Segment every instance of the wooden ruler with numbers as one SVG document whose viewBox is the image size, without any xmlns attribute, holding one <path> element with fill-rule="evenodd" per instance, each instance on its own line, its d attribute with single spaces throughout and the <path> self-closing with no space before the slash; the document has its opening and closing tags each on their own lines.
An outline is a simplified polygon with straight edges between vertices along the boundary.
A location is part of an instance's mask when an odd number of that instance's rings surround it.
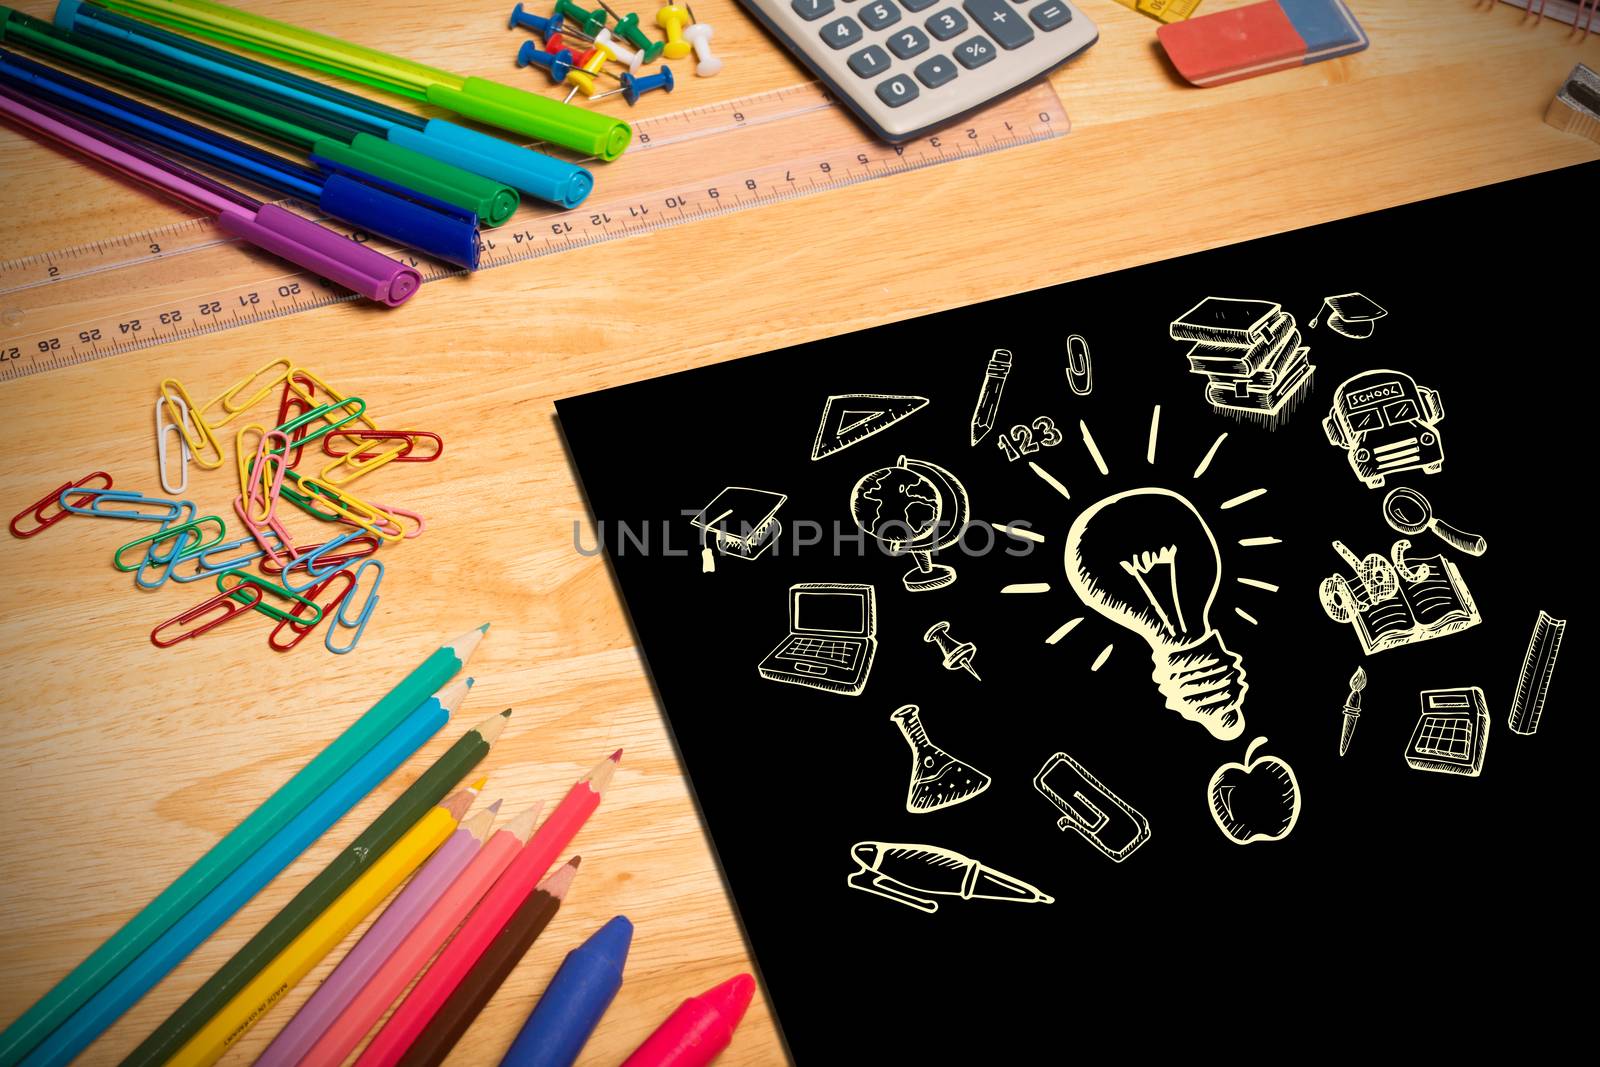
<svg viewBox="0 0 1600 1067">
<path fill-rule="evenodd" d="M 819 84 L 811 83 L 637 122 L 635 143 L 617 162 L 596 166 L 596 192 L 576 211 L 526 205 L 510 222 L 481 234 L 481 269 L 490 269 L 720 215 L 1065 135 L 1071 128 L 1060 100 L 1046 81 L 935 134 L 904 145 L 888 146 L 869 137 Z M 289 315 L 356 298 L 346 291 L 223 234 L 205 217 L 0 263 L 0 382 L 174 340 Z M 358 232 L 339 231 L 419 268 L 426 282 L 465 273 Z"/>
</svg>

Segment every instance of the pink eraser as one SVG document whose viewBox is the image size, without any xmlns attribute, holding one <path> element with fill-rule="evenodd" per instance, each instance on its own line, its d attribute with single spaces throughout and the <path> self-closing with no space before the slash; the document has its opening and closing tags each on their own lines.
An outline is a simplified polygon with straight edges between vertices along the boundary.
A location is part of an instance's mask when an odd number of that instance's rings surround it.
<svg viewBox="0 0 1600 1067">
<path fill-rule="evenodd" d="M 1160 26 L 1157 30 L 1158 39 L 1180 75 L 1196 86 L 1212 86 L 1327 59 L 1365 49 L 1369 43 L 1365 33 L 1341 0 L 1265 0 L 1259 3 Z"/>
</svg>

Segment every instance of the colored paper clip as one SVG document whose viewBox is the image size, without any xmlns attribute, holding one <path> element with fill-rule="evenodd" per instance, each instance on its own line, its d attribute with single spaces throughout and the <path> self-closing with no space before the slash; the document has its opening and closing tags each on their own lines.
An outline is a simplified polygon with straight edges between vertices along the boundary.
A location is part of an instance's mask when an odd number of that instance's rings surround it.
<svg viewBox="0 0 1600 1067">
<path fill-rule="evenodd" d="M 316 405 L 298 394 L 287 379 L 284 383 L 277 415 L 276 424 L 280 426 L 312 409 Z M 293 447 L 293 455 L 288 465 L 292 469 L 297 467 L 301 459 L 304 447 L 302 443 Z M 314 391 L 314 387 L 308 384 L 308 388 Z"/>
<path fill-rule="evenodd" d="M 247 611 L 258 606 L 262 596 L 262 589 L 246 590 L 246 599 L 241 600 L 229 592 L 224 592 L 160 624 L 152 630 L 150 637 L 152 644 L 159 648 L 168 648 L 182 641 L 198 636 Z M 208 612 L 219 607 L 223 609 L 223 614 L 195 628 L 182 631 L 179 635 L 169 640 L 161 639 L 162 631 L 169 627 L 193 622 Z M 254 593 L 254 599 L 248 599 L 250 593 Z"/>
<path fill-rule="evenodd" d="M 308 492 L 313 505 L 323 502 L 335 513 L 350 524 L 361 528 L 387 542 L 396 543 L 404 537 L 403 528 L 394 516 L 340 488 L 328 485 L 310 477 L 297 477 L 299 488 Z M 393 534 L 382 528 L 380 524 L 393 527 Z"/>
<path fill-rule="evenodd" d="M 112 489 L 86 489 L 80 494 L 74 494 L 78 499 L 74 502 L 68 502 L 65 497 L 74 489 L 69 486 L 62 489 L 58 496 L 59 503 L 66 511 L 89 516 L 149 521 L 167 522 L 180 515 L 186 502 L 150 497 L 138 492 Z M 163 513 L 147 514 L 132 510 L 116 510 L 101 506 L 108 501 L 161 506 Z"/>
<path fill-rule="evenodd" d="M 161 397 L 168 403 L 168 419 L 178 427 L 190 451 L 192 460 L 205 469 L 216 469 L 224 463 L 225 457 L 217 439 L 184 387 L 178 380 L 169 378 L 162 381 L 160 385 Z M 180 401 L 193 416 L 190 423 L 184 423 L 178 405 Z M 209 457 L 214 453 L 215 459 Z"/>
<path fill-rule="evenodd" d="M 267 431 L 265 427 L 259 424 L 248 424 L 235 431 L 235 456 L 240 496 L 249 496 L 251 481 L 251 474 L 254 468 L 254 460 L 246 459 L 257 454 L 260 444 Z M 253 444 L 246 444 L 246 437 L 253 432 L 257 436 Z"/>
<path fill-rule="evenodd" d="M 306 556 L 317 552 L 319 562 L 329 566 L 334 566 L 371 556 L 378 550 L 380 543 L 376 536 L 357 530 L 355 534 L 345 545 L 352 546 L 359 543 L 366 547 L 361 550 L 342 552 L 331 555 L 320 555 L 319 550 L 326 548 L 328 544 L 306 546 L 302 551 Z M 260 565 L 261 572 L 269 576 L 277 576 L 283 574 L 284 564 L 263 558 Z"/>
<path fill-rule="evenodd" d="M 416 528 L 412 532 L 404 533 L 403 528 L 398 522 L 393 523 L 396 530 L 401 530 L 405 539 L 413 539 L 421 535 L 426 527 L 423 516 L 411 510 L 383 504 L 374 504 L 373 506 L 393 516 L 402 516 L 413 520 L 416 524 Z M 379 523 L 380 529 L 389 523 Z"/>
<path fill-rule="evenodd" d="M 61 506 L 61 498 L 71 490 L 87 487 L 91 481 L 104 479 L 104 486 L 97 488 L 111 489 L 114 480 L 107 472 L 95 471 L 74 482 L 65 483 L 33 504 L 25 508 L 10 520 L 9 529 L 14 536 L 21 538 L 32 537 L 64 518 L 71 512 Z M 21 528 L 18 523 L 31 515 L 36 523 L 30 528 Z M 46 515 L 45 509 L 52 506 L 56 508 L 55 513 Z M 79 496 L 78 503 L 88 500 L 87 496 Z"/>
<path fill-rule="evenodd" d="M 394 458 L 400 462 L 433 462 L 442 455 L 443 447 L 442 439 L 437 433 L 411 430 L 377 431 L 359 430 L 345 430 L 332 433 L 324 437 L 322 443 L 324 452 L 329 456 L 340 458 L 350 455 L 349 451 L 339 452 L 333 447 L 335 439 L 344 438 L 353 442 L 401 439 L 406 440 L 406 447 Z M 435 447 L 432 452 L 420 455 L 413 454 L 418 440 L 431 440 Z M 364 445 L 356 451 L 364 456 L 370 446 Z"/>
<path fill-rule="evenodd" d="M 411 446 L 409 441 L 402 441 L 389 446 L 384 450 L 370 456 L 365 449 L 335 459 L 324 467 L 316 477 L 324 484 L 341 486 L 346 485 L 397 458 Z"/>
<path fill-rule="evenodd" d="M 273 519 L 287 469 L 286 455 L 289 450 L 289 437 L 281 431 L 265 431 L 258 442 L 255 455 L 243 477 L 247 487 L 241 495 L 244 499 L 247 516 L 254 524 L 261 525 L 270 523 Z M 275 438 L 282 443 L 279 447 L 269 450 L 268 446 Z"/>
<path fill-rule="evenodd" d="M 202 552 L 220 544 L 226 534 L 226 525 L 220 517 L 213 514 L 172 526 L 166 526 L 154 533 L 127 543 L 116 550 L 113 559 L 115 569 L 125 572 L 140 570 L 146 562 L 163 563 L 179 562 L 196 557 Z M 207 522 L 216 524 L 217 534 L 211 541 L 185 548 L 175 545 L 164 554 L 159 555 L 155 553 L 156 546 L 169 539 L 193 532 L 197 541 L 204 537 L 203 527 Z M 128 550 L 142 545 L 147 546 L 145 558 L 138 563 L 131 564 L 123 563 L 122 555 Z"/>
<path fill-rule="evenodd" d="M 312 630 L 347 598 L 355 584 L 354 576 L 349 570 L 337 570 L 306 591 L 306 597 L 315 602 L 329 585 L 343 579 L 343 588 L 335 596 L 321 603 L 321 619 L 303 625 L 297 621 L 303 605 L 296 605 L 290 612 L 291 618 L 280 621 L 268 637 L 268 645 L 276 651 L 285 652 L 290 650 L 303 640 Z M 279 635 L 286 627 L 294 637 L 285 643 L 280 643 Z"/>
<path fill-rule="evenodd" d="M 197 562 L 197 567 L 193 574 L 182 574 L 175 568 L 169 576 L 172 581 L 184 584 L 209 578 L 227 570 L 240 569 L 266 556 L 266 550 L 258 545 L 253 535 L 220 544 L 214 544 L 188 556 L 185 560 L 176 562 Z M 253 550 L 239 556 L 220 561 L 212 561 L 212 556 L 235 551 L 247 545 L 256 546 Z M 268 530 L 268 536 L 277 537 Z"/>
<path fill-rule="evenodd" d="M 283 454 L 290 447 L 298 448 L 317 440 L 329 433 L 357 419 L 364 419 L 366 403 L 361 397 L 353 397 L 342 401 L 325 404 L 315 407 L 275 428 L 275 432 L 279 432 L 287 435 L 317 419 L 327 419 L 335 411 L 346 411 L 345 416 L 337 421 L 329 421 L 328 425 L 302 435 L 290 437 L 288 446 L 275 450 L 276 454 Z"/>
<path fill-rule="evenodd" d="M 325 646 L 331 653 L 344 654 L 353 650 L 361 638 L 379 601 L 378 590 L 382 581 L 384 570 L 383 563 L 374 559 L 368 559 L 359 565 L 352 574 L 352 585 L 339 607 L 325 637 Z M 376 567 L 377 574 L 357 618 L 353 621 L 346 618 L 347 610 L 356 599 L 354 592 L 359 583 L 361 573 L 370 567 Z M 335 646 L 334 639 L 341 628 L 355 631 L 347 646 L 340 647 Z"/>
<path fill-rule="evenodd" d="M 280 520 L 275 516 L 264 524 L 254 523 L 249 517 L 245 501 L 241 498 L 235 498 L 234 509 L 244 527 L 264 551 L 265 555 L 277 562 L 281 567 L 287 564 L 282 554 L 286 553 L 291 557 L 300 554 Z M 277 540 L 277 545 L 270 544 L 268 540 L 269 536 Z"/>
<path fill-rule="evenodd" d="M 169 421 L 166 417 L 169 405 L 166 397 L 157 397 L 154 410 L 156 426 L 158 459 L 158 473 L 163 490 L 172 494 L 181 494 L 187 489 L 188 465 L 192 459 L 192 454 L 184 437 L 182 425 Z M 169 477 L 168 446 L 169 435 L 176 437 L 179 447 L 178 473 L 180 477 L 175 486 Z M 186 404 L 180 400 L 176 402 L 181 409 L 183 422 L 192 429 L 192 416 Z"/>
<path fill-rule="evenodd" d="M 356 530 L 330 540 L 311 550 L 305 551 L 288 561 L 279 573 L 284 586 L 294 592 L 303 592 L 340 569 L 346 567 L 348 563 L 326 563 L 320 570 L 316 565 L 323 554 L 343 546 L 362 534 Z M 289 573 L 301 564 L 307 572 L 307 581 L 295 582 Z"/>
<path fill-rule="evenodd" d="M 293 369 L 291 359 L 280 357 L 237 382 L 211 401 L 202 409 L 200 417 L 205 418 L 212 408 L 220 405 L 223 413 L 223 418 L 210 422 L 214 428 L 219 428 L 261 402 L 276 387 L 286 381 Z M 247 401 L 235 403 L 239 394 L 261 379 L 267 379 Z"/>
<path fill-rule="evenodd" d="M 147 553 L 135 572 L 134 580 L 137 587 L 145 589 L 157 589 L 171 578 L 178 564 L 186 558 L 186 553 L 200 540 L 201 534 L 193 528 L 176 530 L 177 543 L 163 556 L 157 559 L 153 555 L 153 546 L 147 548 Z"/>
<path fill-rule="evenodd" d="M 326 397 L 326 402 L 343 403 L 349 399 L 346 395 L 339 392 L 306 368 L 297 367 L 287 380 L 287 384 L 305 400 L 317 403 L 314 394 L 319 388 Z M 378 430 L 376 423 L 364 412 L 358 416 L 358 421 L 368 430 Z"/>
<path fill-rule="evenodd" d="M 299 593 L 261 577 L 239 570 L 229 570 L 218 574 L 216 584 L 220 592 L 233 595 L 236 600 L 246 584 L 257 587 L 262 593 L 270 593 L 299 605 L 308 605 L 316 611 L 310 619 L 297 619 L 302 625 L 311 625 L 321 620 L 323 610 L 312 601 Z M 265 602 L 260 595 L 251 605 L 258 611 L 280 621 L 294 617 L 286 610 Z M 230 589 L 226 583 L 230 575 L 237 576 L 240 581 Z"/>
</svg>

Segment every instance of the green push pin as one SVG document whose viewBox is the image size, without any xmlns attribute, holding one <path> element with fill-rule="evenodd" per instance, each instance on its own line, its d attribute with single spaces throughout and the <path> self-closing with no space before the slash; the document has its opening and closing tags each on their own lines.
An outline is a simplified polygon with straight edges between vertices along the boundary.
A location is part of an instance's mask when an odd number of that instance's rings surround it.
<svg viewBox="0 0 1600 1067">
<path fill-rule="evenodd" d="M 630 13 L 625 17 L 618 15 L 604 0 L 600 0 L 602 7 L 616 19 L 615 34 L 642 52 L 644 63 L 654 63 L 660 58 L 666 43 L 652 39 L 641 30 L 637 13 Z"/>
<path fill-rule="evenodd" d="M 587 11 L 571 0 L 556 0 L 555 12 L 578 25 L 582 32 L 592 38 L 601 29 L 605 27 L 607 16 L 605 10 Z"/>
</svg>

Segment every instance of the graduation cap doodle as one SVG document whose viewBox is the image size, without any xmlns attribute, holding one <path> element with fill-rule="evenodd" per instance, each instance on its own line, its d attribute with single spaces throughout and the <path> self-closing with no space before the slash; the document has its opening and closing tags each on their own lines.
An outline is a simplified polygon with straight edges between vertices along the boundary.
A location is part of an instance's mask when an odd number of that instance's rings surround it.
<svg viewBox="0 0 1600 1067">
<path fill-rule="evenodd" d="M 1372 336 L 1376 321 L 1388 314 L 1386 310 L 1361 293 L 1349 293 L 1325 298 L 1323 306 L 1311 320 L 1308 328 L 1315 328 L 1324 310 L 1328 311 L 1327 326 L 1340 335 L 1353 339 L 1363 339 Z"/>
</svg>

